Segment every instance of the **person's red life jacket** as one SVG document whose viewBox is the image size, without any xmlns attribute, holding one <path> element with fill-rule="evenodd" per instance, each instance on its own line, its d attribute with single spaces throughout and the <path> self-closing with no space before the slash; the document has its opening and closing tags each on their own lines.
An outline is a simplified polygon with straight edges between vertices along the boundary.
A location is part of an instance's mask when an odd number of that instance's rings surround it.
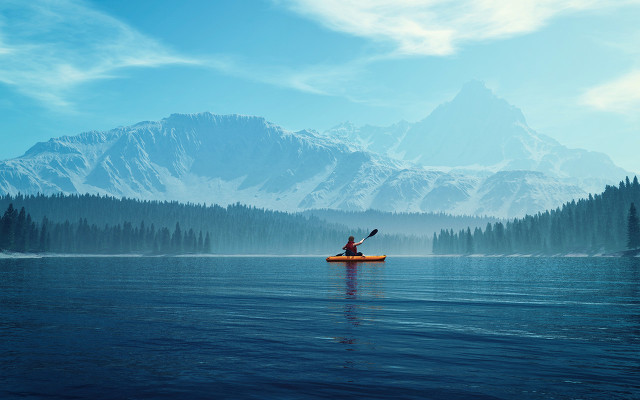
<svg viewBox="0 0 640 400">
<path fill-rule="evenodd" d="M 344 249 L 347 250 L 349 250 L 353 252 L 355 254 L 357 254 L 357 246 L 354 245 L 355 242 L 351 241 L 350 241 L 345 245 Z"/>
</svg>

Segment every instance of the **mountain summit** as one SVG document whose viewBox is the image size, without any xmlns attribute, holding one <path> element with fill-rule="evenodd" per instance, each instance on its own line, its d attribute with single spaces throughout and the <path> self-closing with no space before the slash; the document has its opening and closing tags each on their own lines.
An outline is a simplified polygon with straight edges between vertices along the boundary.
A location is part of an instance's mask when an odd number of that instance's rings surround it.
<svg viewBox="0 0 640 400">
<path fill-rule="evenodd" d="M 438 107 L 426 118 L 412 126 L 398 145 L 405 151 L 405 157 L 425 165 L 449 166 L 453 167 L 478 165 L 489 166 L 498 164 L 509 158 L 521 159 L 525 155 L 521 143 L 533 136 L 526 126 L 525 118 L 521 111 L 496 96 L 480 82 L 474 81 L 465 85 L 453 100 Z"/>
<path fill-rule="evenodd" d="M 582 187 L 588 191 L 598 192 L 608 183 L 614 183 L 628 173 L 615 165 L 605 154 L 577 149 L 569 149 L 550 137 L 538 133 L 529 127 L 521 110 L 497 96 L 480 81 L 471 81 L 463 86 L 462 90 L 450 101 L 439 106 L 426 118 L 413 124 L 406 124 L 400 131 L 397 124 L 389 127 L 354 127 L 348 132 L 344 126 L 324 132 L 331 136 L 338 134 L 361 144 L 365 149 L 431 167 L 443 167 L 498 171 L 526 170 L 540 172 Z"/>
</svg>

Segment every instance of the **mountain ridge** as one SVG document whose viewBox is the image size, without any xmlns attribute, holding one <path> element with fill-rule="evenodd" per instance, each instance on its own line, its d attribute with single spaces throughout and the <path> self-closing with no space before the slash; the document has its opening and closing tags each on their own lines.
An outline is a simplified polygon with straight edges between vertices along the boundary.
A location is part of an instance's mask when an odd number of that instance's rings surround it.
<svg viewBox="0 0 640 400">
<path fill-rule="evenodd" d="M 581 188 L 579 178 L 572 181 L 561 174 L 529 169 L 532 157 L 520 159 L 522 165 L 516 165 L 504 156 L 473 160 L 482 168 L 476 169 L 470 164 L 439 168 L 417 163 L 407 151 L 431 157 L 434 145 L 423 151 L 417 141 L 425 131 L 427 144 L 435 126 L 430 117 L 449 119 L 448 125 L 456 126 L 456 120 L 445 112 L 453 102 L 475 104 L 478 94 L 491 97 L 498 110 L 508 109 L 508 116 L 490 126 L 508 126 L 495 135 L 513 139 L 515 132 L 528 140 L 544 140 L 527 128 L 522 112 L 496 96 L 480 83 L 469 84 L 453 101 L 442 105 L 426 118 L 416 124 L 402 121 L 386 129 L 365 125 L 362 129 L 348 123 L 333 133 L 309 130 L 289 131 L 261 117 L 237 115 L 218 115 L 207 112 L 194 114 L 173 114 L 159 121 L 147 121 L 102 132 L 90 131 L 73 136 L 64 136 L 34 145 L 20 157 L 0 162 L 0 191 L 8 193 L 99 193 L 119 197 L 225 204 L 241 203 L 283 211 L 299 211 L 318 208 L 353 210 L 373 209 L 402 212 L 445 212 L 457 214 L 511 217 L 553 208 L 565 201 L 586 196 L 587 192 Z M 458 143 L 464 147 L 458 154 L 470 151 L 476 144 Z M 537 154 L 520 145 L 516 154 Z M 598 162 L 607 166 L 608 158 L 602 154 Z M 408 148 L 399 145 L 407 140 L 413 145 Z M 456 127 L 458 134 L 464 133 L 463 124 Z M 447 146 L 447 138 L 442 136 L 440 146 Z M 369 136 L 353 133 L 365 129 Z M 383 144 L 388 151 L 374 151 Z M 488 113 L 476 111 L 482 119 Z M 560 143 L 545 139 L 554 146 Z"/>
</svg>

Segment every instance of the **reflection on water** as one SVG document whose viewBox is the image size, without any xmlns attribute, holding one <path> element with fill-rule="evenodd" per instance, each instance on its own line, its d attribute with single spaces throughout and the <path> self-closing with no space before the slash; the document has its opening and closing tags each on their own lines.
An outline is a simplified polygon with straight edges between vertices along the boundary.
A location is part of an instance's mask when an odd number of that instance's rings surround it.
<svg viewBox="0 0 640 400">
<path fill-rule="evenodd" d="M 360 324 L 357 313 L 358 309 L 357 298 L 358 285 L 357 284 L 357 272 L 358 267 L 357 263 L 349 262 L 351 263 L 346 263 L 345 269 L 346 268 L 345 280 L 346 286 L 345 301 L 345 309 L 344 313 L 345 317 L 353 326 L 357 326 Z"/>
<path fill-rule="evenodd" d="M 331 274 L 334 291 L 332 296 L 340 306 L 341 313 L 334 313 L 341 316 L 336 322 L 338 333 L 334 338 L 337 343 L 344 345 L 347 352 L 356 352 L 364 346 L 371 349 L 374 345 L 370 337 L 363 338 L 362 325 L 369 324 L 376 320 L 376 313 L 382 309 L 381 303 L 374 301 L 384 297 L 380 279 L 385 264 L 372 262 L 368 263 L 354 262 L 345 262 L 343 263 L 333 263 Z M 353 368 L 357 364 L 353 357 L 348 357 L 344 362 L 343 368 Z"/>
</svg>

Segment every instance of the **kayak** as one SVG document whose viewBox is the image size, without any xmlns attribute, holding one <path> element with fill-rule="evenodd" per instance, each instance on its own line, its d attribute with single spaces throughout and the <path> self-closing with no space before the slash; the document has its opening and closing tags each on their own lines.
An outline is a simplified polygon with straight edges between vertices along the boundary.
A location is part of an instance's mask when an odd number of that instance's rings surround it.
<svg viewBox="0 0 640 400">
<path fill-rule="evenodd" d="M 359 262 L 380 261 L 384 261 L 387 255 L 382 255 L 380 256 L 331 256 L 326 258 L 326 262 Z"/>
</svg>

